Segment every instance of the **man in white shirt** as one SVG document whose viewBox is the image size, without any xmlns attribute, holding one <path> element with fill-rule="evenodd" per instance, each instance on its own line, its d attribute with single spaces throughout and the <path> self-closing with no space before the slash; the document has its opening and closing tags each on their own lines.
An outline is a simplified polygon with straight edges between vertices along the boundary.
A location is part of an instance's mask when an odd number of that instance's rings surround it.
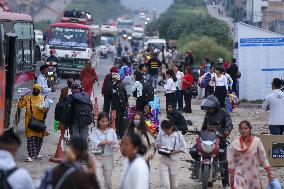
<svg viewBox="0 0 284 189">
<path fill-rule="evenodd" d="M 46 95 L 50 92 L 54 90 L 48 87 L 47 79 L 48 71 L 48 66 L 46 65 L 42 65 L 40 68 L 40 72 L 41 72 L 38 77 L 37 80 L 37 84 L 41 85 L 42 89 L 42 95 Z"/>
<path fill-rule="evenodd" d="M 272 93 L 267 96 L 262 106 L 262 109 L 266 111 L 269 111 L 269 129 L 271 134 L 274 135 L 283 135 L 284 129 L 284 118 L 283 114 L 284 100 L 284 92 L 281 91 L 282 82 L 281 79 L 277 78 L 274 78 L 272 84 L 272 89 L 273 89 Z"/>
<path fill-rule="evenodd" d="M 14 158 L 21 144 L 20 138 L 11 130 L 10 130 L 6 132 L 0 137 L 0 171 L 2 176 L 2 171 L 5 172 L 4 183 L 6 179 L 7 184 L 13 189 L 35 189 L 35 186 L 32 179 L 26 170 L 21 168 L 17 168 Z M 0 178 L 3 179 L 3 177 Z"/>
</svg>

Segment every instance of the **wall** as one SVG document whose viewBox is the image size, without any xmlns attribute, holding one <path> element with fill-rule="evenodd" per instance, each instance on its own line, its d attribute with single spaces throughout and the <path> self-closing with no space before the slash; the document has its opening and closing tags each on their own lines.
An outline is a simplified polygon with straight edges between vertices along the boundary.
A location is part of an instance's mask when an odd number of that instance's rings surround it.
<svg viewBox="0 0 284 189">
<path fill-rule="evenodd" d="M 234 41 L 237 43 L 237 47 L 234 51 L 234 56 L 237 56 L 239 68 L 242 75 L 240 79 L 240 97 L 249 100 L 253 100 L 264 99 L 266 95 L 271 92 L 271 82 L 274 77 L 279 77 L 284 79 L 284 36 L 279 34 L 273 33 L 265 30 L 241 23 L 237 23 L 236 26 L 236 33 Z"/>
<path fill-rule="evenodd" d="M 258 23 L 262 21 L 262 8 L 268 6 L 268 1 L 260 0 L 247 0 L 246 6 L 247 18 L 248 21 L 252 21 L 254 23 Z"/>
</svg>

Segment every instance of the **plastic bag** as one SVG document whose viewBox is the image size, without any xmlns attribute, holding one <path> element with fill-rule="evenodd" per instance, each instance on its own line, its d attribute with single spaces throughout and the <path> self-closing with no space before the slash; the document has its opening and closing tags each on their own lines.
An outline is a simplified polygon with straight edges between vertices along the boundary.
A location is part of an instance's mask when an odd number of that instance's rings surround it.
<svg viewBox="0 0 284 189">
<path fill-rule="evenodd" d="M 58 131 L 59 129 L 59 121 L 54 120 L 54 132 Z"/>
<path fill-rule="evenodd" d="M 274 178 L 270 184 L 268 185 L 266 189 L 281 189 L 282 188 L 279 180 L 275 178 Z"/>
</svg>

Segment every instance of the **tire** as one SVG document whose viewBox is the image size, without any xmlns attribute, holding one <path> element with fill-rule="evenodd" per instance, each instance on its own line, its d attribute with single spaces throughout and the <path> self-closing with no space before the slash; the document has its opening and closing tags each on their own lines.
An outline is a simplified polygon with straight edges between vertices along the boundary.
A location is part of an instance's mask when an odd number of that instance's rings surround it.
<svg viewBox="0 0 284 189">
<path fill-rule="evenodd" d="M 209 182 L 208 185 L 208 187 L 212 188 L 213 186 L 213 182 Z"/>
<path fill-rule="evenodd" d="M 209 182 L 208 181 L 210 170 L 210 166 L 208 165 L 203 165 L 202 176 L 201 180 L 202 182 L 202 189 L 208 189 Z"/>
</svg>

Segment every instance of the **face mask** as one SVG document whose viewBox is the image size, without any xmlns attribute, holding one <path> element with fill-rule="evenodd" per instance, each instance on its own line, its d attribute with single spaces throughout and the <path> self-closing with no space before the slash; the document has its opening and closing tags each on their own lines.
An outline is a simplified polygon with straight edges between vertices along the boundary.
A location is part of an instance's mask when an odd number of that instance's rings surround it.
<svg viewBox="0 0 284 189">
<path fill-rule="evenodd" d="M 41 92 L 37 90 L 33 90 L 33 94 L 34 96 L 38 96 L 40 93 Z"/>
<path fill-rule="evenodd" d="M 135 125 L 136 127 L 140 125 L 141 120 L 133 120 L 134 127 Z"/>
</svg>

